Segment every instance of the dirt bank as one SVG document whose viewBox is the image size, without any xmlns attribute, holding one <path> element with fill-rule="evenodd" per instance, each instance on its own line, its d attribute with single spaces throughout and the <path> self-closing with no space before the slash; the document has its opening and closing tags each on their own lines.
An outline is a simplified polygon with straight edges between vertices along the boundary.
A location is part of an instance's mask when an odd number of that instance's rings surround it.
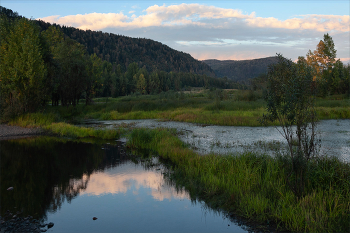
<svg viewBox="0 0 350 233">
<path fill-rule="evenodd" d="M 25 128 L 17 126 L 11 126 L 4 124 L 0 124 L 0 140 L 5 140 L 19 138 L 27 137 L 37 135 L 43 134 L 44 132 L 45 131 L 39 128 Z"/>
</svg>

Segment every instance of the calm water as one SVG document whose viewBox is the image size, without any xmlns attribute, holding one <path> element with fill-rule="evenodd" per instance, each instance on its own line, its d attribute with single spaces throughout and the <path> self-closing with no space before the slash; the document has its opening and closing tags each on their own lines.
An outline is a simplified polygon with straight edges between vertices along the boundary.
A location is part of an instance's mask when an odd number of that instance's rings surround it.
<svg viewBox="0 0 350 233">
<path fill-rule="evenodd" d="M 54 222 L 54 226 L 48 232 L 247 232 L 226 217 L 224 213 L 216 212 L 207 208 L 204 203 L 193 200 L 185 190 L 178 190 L 166 177 L 168 170 L 157 159 L 150 156 L 146 159 L 130 159 L 122 145 L 116 141 L 94 143 L 68 140 L 49 137 L 37 137 L 33 138 L 0 141 L 1 157 L 1 213 L 7 210 L 22 210 L 25 215 L 31 215 L 46 222 Z M 10 186 L 14 187 L 14 191 L 5 191 Z M 99 218 L 94 222 L 93 217 Z"/>
<path fill-rule="evenodd" d="M 249 127 L 229 126 L 203 125 L 181 122 L 149 120 L 131 120 L 109 121 L 90 121 L 87 125 L 94 126 L 98 126 L 110 128 L 115 128 L 127 124 L 133 127 L 141 127 L 154 128 L 158 127 L 169 128 L 174 128 L 181 132 L 180 139 L 189 144 L 192 148 L 200 153 L 204 154 L 212 152 L 223 154 L 238 152 L 243 152 L 247 150 L 264 153 L 273 154 L 277 151 L 286 150 L 285 140 L 275 127 Z M 318 138 L 321 140 L 320 155 L 336 156 L 345 161 L 350 161 L 350 118 L 343 120 L 324 120 L 320 121 L 317 127 Z"/>
</svg>

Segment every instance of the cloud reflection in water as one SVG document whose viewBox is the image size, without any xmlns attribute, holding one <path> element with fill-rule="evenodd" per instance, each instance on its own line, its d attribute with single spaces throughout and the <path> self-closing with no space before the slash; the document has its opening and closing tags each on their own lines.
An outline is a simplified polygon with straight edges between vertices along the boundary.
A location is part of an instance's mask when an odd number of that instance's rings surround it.
<svg viewBox="0 0 350 233">
<path fill-rule="evenodd" d="M 158 172 L 150 170 L 145 170 L 142 166 L 138 166 L 130 162 L 110 169 L 109 169 L 104 172 L 95 172 L 91 174 L 86 189 L 79 195 L 99 196 L 107 194 L 118 194 L 122 193 L 126 194 L 127 190 L 133 190 L 133 195 L 138 195 L 138 190 L 141 188 L 145 188 L 150 189 L 149 195 L 151 195 L 155 200 L 162 201 L 165 199 L 172 200 L 172 198 L 177 199 L 190 199 L 189 194 L 183 191 L 178 191 L 172 186 L 166 183 L 160 171 Z M 85 175 L 82 179 L 86 179 Z"/>
</svg>

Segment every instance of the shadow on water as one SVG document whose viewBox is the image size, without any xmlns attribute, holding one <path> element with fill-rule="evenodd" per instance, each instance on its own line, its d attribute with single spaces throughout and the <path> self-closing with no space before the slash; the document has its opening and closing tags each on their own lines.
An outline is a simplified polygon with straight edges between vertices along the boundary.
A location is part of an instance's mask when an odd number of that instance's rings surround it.
<svg viewBox="0 0 350 233">
<path fill-rule="evenodd" d="M 22 139 L 0 141 L 1 155 L 1 217 L 8 210 L 13 212 L 22 211 L 24 216 L 30 215 L 42 221 L 52 221 L 56 226 L 49 231 L 56 232 L 115 232 L 116 230 L 124 232 L 246 232 L 250 227 L 240 227 L 242 220 L 210 208 L 195 196 L 190 196 L 189 192 L 177 185 L 169 178 L 171 171 L 168 166 L 154 157 L 147 151 L 133 153 L 126 151 L 122 143 L 115 141 L 99 141 L 93 140 L 75 141 L 61 138 L 49 137 L 35 137 Z M 98 218 L 97 222 L 92 220 L 96 214 Z M 9 187 L 13 187 L 13 191 L 5 191 Z"/>
</svg>

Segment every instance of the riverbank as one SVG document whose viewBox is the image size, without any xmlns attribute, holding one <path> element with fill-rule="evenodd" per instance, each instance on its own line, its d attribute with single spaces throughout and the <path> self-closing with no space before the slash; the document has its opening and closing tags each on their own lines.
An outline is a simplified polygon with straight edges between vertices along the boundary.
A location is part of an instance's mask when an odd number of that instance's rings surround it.
<svg viewBox="0 0 350 233">
<path fill-rule="evenodd" d="M 350 164 L 342 162 L 334 157 L 328 157 L 316 159 L 311 162 L 307 175 L 308 179 L 303 192 L 299 196 L 294 193 L 289 178 L 292 164 L 288 161 L 288 157 L 274 157 L 249 153 L 220 156 L 215 154 L 199 155 L 184 145 L 177 137 L 175 132 L 171 130 L 159 129 L 152 130 L 146 129 L 134 129 L 131 136 L 128 147 L 145 148 L 153 150 L 164 160 L 171 163 L 172 173 L 171 178 L 179 188 L 183 187 L 190 192 L 191 196 L 195 196 L 204 201 L 211 207 L 234 213 L 267 226 L 272 223 L 294 232 L 350 232 L 350 226 Z"/>
<path fill-rule="evenodd" d="M 0 124 L 0 140 L 6 140 L 33 136 L 40 135 L 44 134 L 46 132 L 41 128 L 28 128 L 17 126 L 12 125 Z"/>
<path fill-rule="evenodd" d="M 8 210 L 5 215 L 6 216 L 0 216 L 0 233 L 16 233 L 20 232 L 33 233 L 40 233 L 45 232 L 50 228 L 54 227 L 54 223 L 50 222 L 51 223 L 40 223 L 40 221 L 36 219 L 35 219 L 31 216 L 23 217 L 21 216 L 21 212 L 13 213 L 12 213 Z"/>
</svg>

